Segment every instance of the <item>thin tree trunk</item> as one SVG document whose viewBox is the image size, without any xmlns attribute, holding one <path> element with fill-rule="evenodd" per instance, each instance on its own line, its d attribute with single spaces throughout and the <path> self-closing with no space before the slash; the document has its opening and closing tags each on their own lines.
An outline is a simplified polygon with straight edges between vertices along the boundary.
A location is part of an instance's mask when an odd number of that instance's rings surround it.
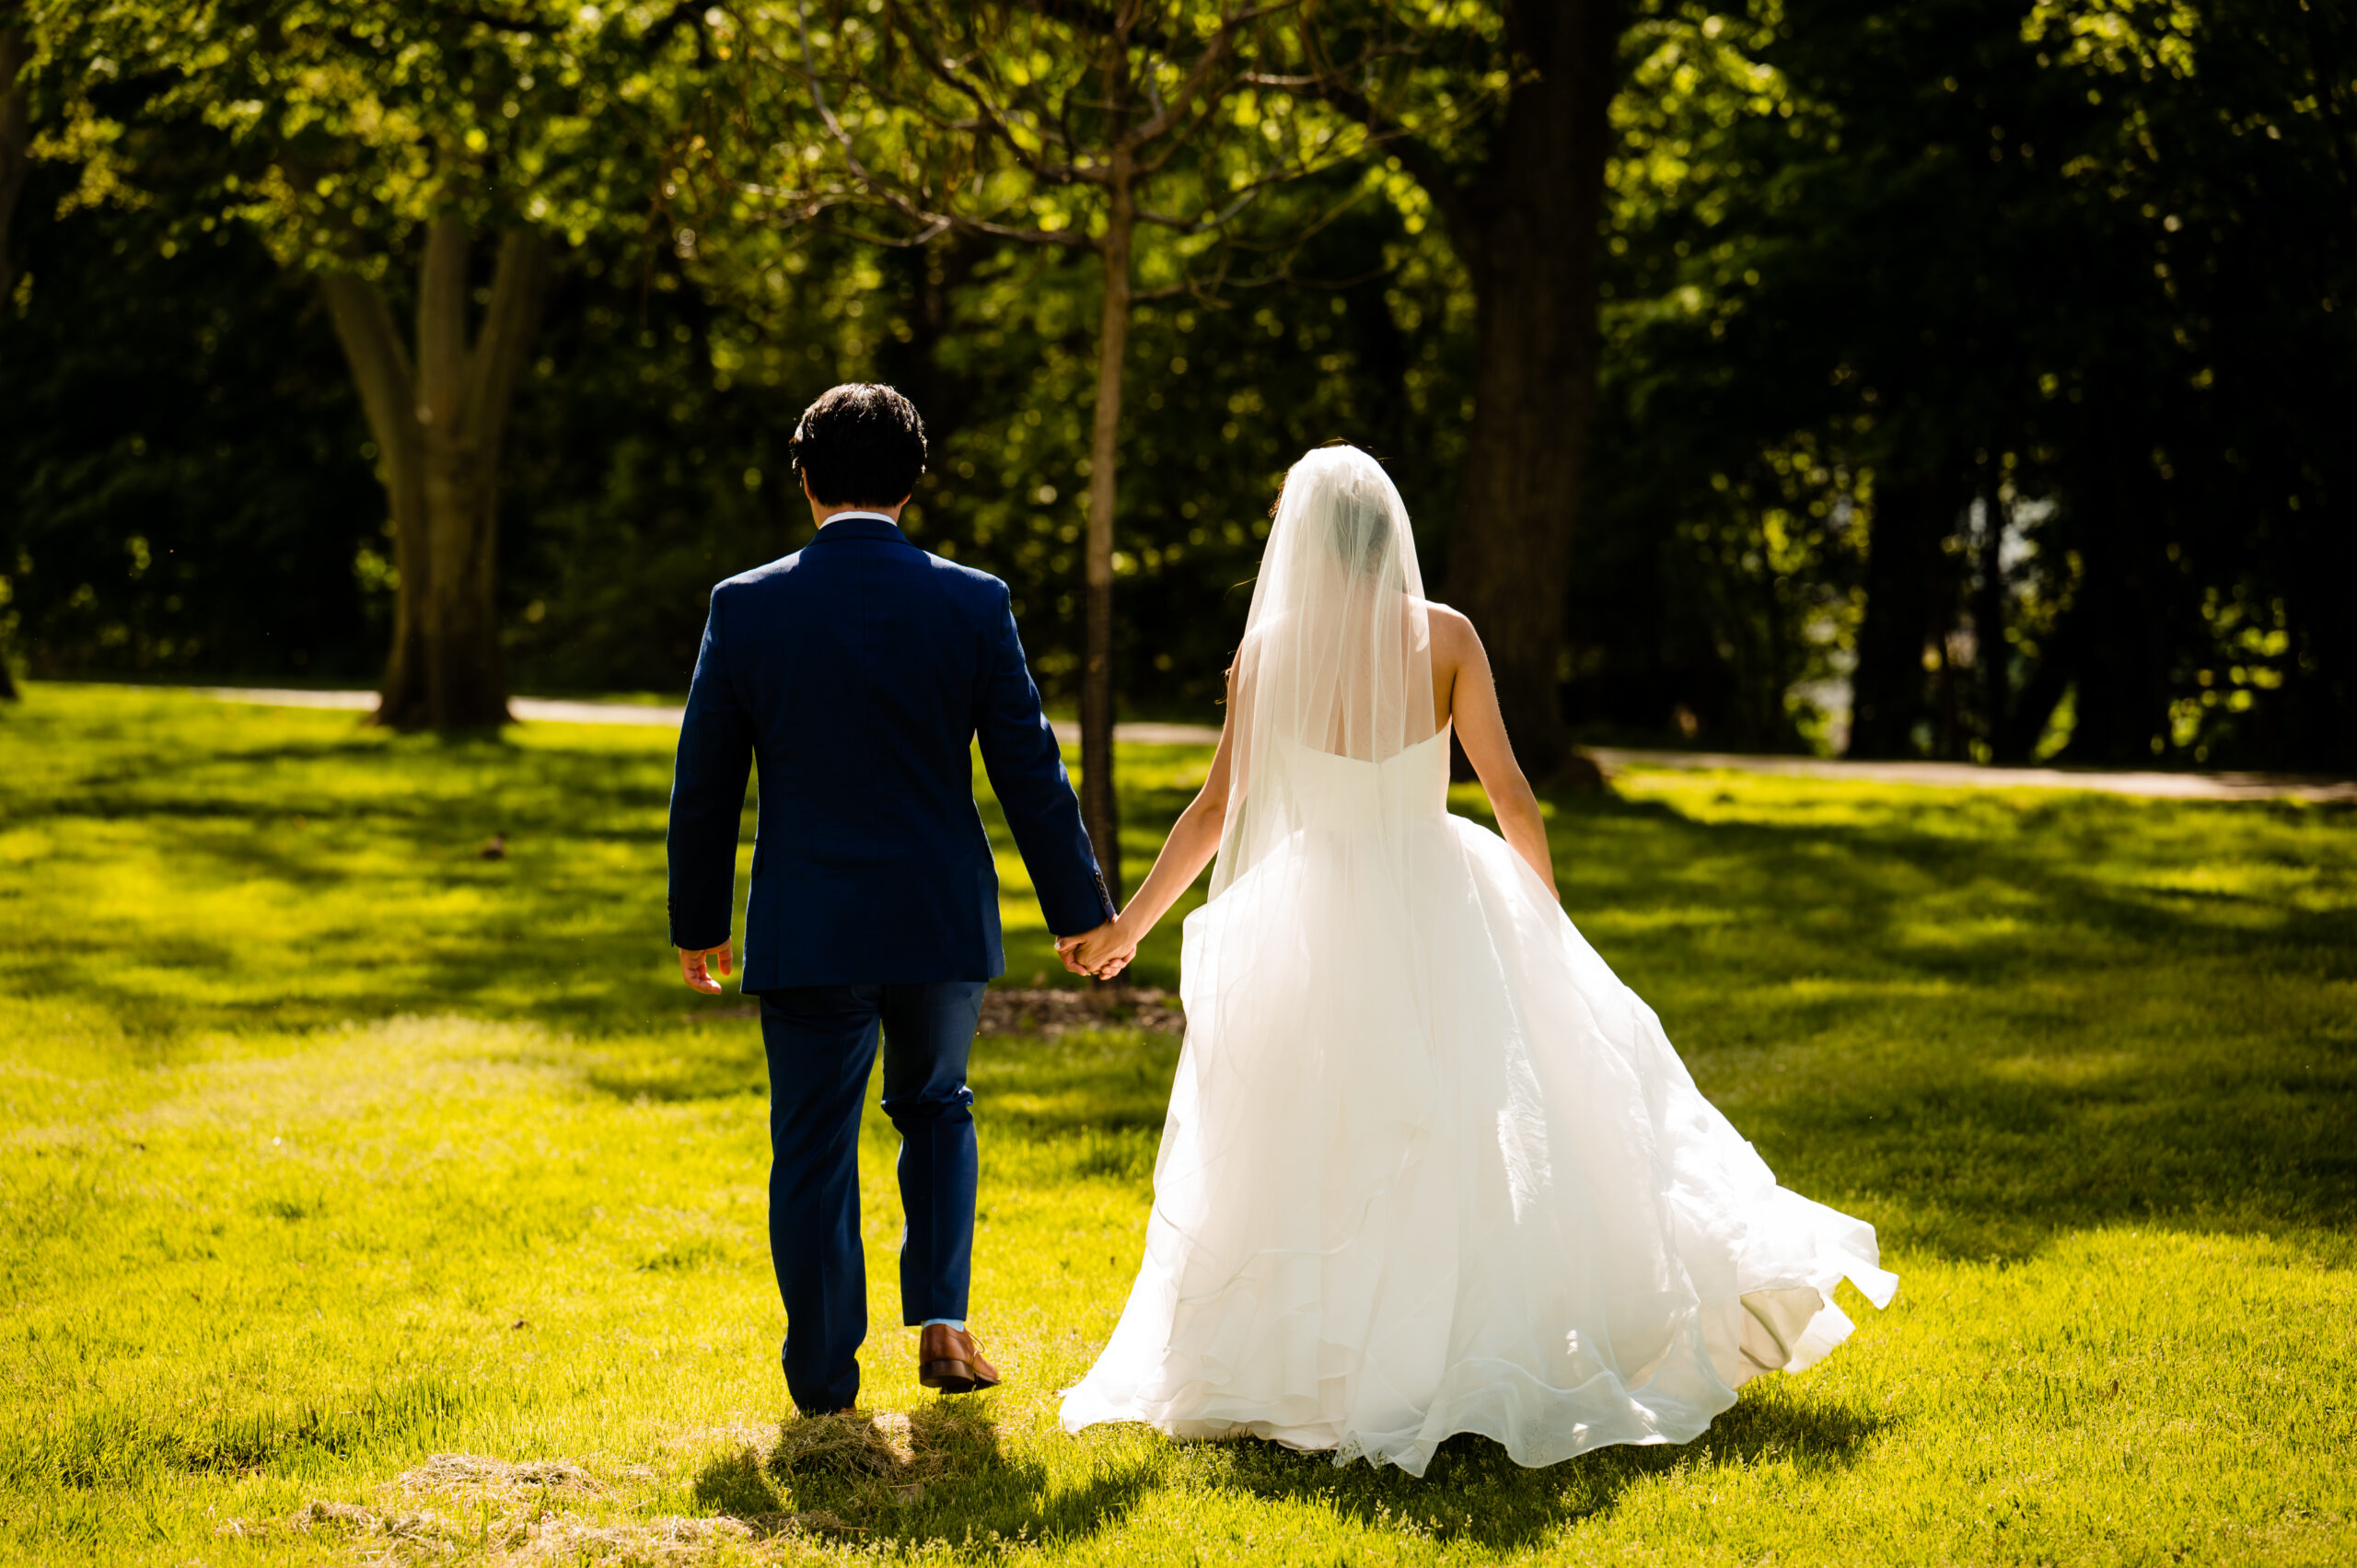
<svg viewBox="0 0 2357 1568">
<path fill-rule="evenodd" d="M 1959 689 L 1960 678 L 1952 658 L 1944 625 L 1928 645 L 1936 660 L 1935 687 L 1938 702 L 1938 723 L 1934 755 L 1945 761 L 1964 761 Z"/>
<path fill-rule="evenodd" d="M 1475 411 L 1448 575 L 1450 598 L 1475 622 L 1488 651 L 1515 749 L 1531 775 L 1553 779 L 1574 761 L 1560 703 L 1564 606 L 1590 427 L 1596 402 L 1599 349 L 1596 267 L 1620 7 L 1614 0 L 1564 0 L 1523 10 L 1518 41 L 1539 78 L 1515 88 L 1491 159 L 1449 226 L 1456 250 L 1471 274 L 1477 298 Z"/>
<path fill-rule="evenodd" d="M 1086 541 L 1085 650 L 1080 700 L 1083 819 L 1116 907 L 1123 899 L 1114 772 L 1113 552 L 1120 412 L 1131 306 L 1134 206 L 1131 185 L 1131 153 L 1126 145 L 1117 145 L 1112 157 L 1111 203 L 1100 252 L 1104 282 Z"/>
<path fill-rule="evenodd" d="M 0 312 L 12 311 L 16 275 L 10 248 L 13 211 L 29 168 L 29 129 L 27 96 L 17 86 L 16 78 L 31 53 L 26 37 L 14 27 L 0 30 Z M 6 638 L 0 635 L 0 700 L 17 700 L 19 696 L 7 658 Z"/>
<path fill-rule="evenodd" d="M 2344 772 L 2357 768 L 2357 631 L 2347 602 L 2348 585 L 2357 581 L 2357 521 L 2341 506 L 2319 506 L 2312 499 L 2305 526 L 2295 538 L 2288 559 L 2300 564 L 2286 597 L 2294 656 L 2288 663 L 2293 731 L 2285 761 L 2292 766 L 2312 770 Z"/>
<path fill-rule="evenodd" d="M 29 116 L 28 94 L 17 86 L 17 75 L 31 56 L 31 47 L 24 33 L 12 26 L 0 29 L 0 308 L 12 306 L 17 275 L 10 247 L 13 212 L 29 169 Z"/>
<path fill-rule="evenodd" d="M 2072 610 L 2041 641 L 2038 664 L 2022 689 L 2010 704 L 2005 722 L 1991 738 L 1992 761 L 2002 764 L 2026 764 L 2034 760 L 2035 751 L 2064 695 L 2070 689 L 2078 660 L 2082 621 L 2076 610 Z"/>
<path fill-rule="evenodd" d="M 2121 452 L 2116 471 L 2125 478 L 2084 499 L 2077 535 L 2085 574 L 2073 607 L 2082 635 L 2076 640 L 2074 723 L 2063 761 L 2115 766 L 2150 766 L 2165 752 L 2170 724 L 2166 625 L 2172 575 L 2157 538 L 2143 524 L 2160 510 L 2141 482 L 2149 470 Z"/>
<path fill-rule="evenodd" d="M 2007 595 L 2003 564 L 2003 548 L 2006 517 L 2001 494 L 2002 475 L 1991 447 L 1990 461 L 1983 467 L 1980 489 L 1982 525 L 1980 545 L 1980 575 L 1973 605 L 1976 668 L 1983 733 L 1992 756 L 2009 728 L 2011 700 L 2008 645 L 2004 634 Z"/>
<path fill-rule="evenodd" d="M 1904 481 L 1895 476 L 1877 480 L 1864 574 L 1865 607 L 1859 635 L 1859 661 L 1852 679 L 1852 721 L 1847 754 L 1858 758 L 1904 758 L 1915 755 L 1914 727 L 1930 716 L 1923 660 L 1932 620 L 1943 511 L 1937 481 Z"/>
</svg>

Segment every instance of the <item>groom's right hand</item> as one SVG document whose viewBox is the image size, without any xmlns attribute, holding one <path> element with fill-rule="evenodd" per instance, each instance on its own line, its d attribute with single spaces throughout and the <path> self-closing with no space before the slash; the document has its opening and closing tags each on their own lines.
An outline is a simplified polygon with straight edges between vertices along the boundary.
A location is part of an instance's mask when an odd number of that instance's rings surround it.
<svg viewBox="0 0 2357 1568">
<path fill-rule="evenodd" d="M 679 949 L 679 957 L 681 973 L 687 984 L 694 990 L 710 994 L 722 994 L 724 986 L 707 970 L 707 960 L 716 957 L 718 975 L 726 976 L 732 972 L 732 944 L 725 943 L 719 947 L 699 950 Z"/>
</svg>

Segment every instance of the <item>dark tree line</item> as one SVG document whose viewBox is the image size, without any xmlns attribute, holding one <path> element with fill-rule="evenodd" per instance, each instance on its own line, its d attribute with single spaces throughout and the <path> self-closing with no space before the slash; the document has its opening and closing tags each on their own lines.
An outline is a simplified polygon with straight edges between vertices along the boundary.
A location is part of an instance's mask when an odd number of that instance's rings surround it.
<svg viewBox="0 0 2357 1568">
<path fill-rule="evenodd" d="M 1666 679 L 1724 732 L 1774 745 L 1781 694 L 1813 642 L 1836 641 L 1853 682 L 1852 754 L 2025 759 L 2067 735 L 2066 757 L 2107 763 L 2239 760 L 2336 769 L 2357 765 L 2357 677 L 2349 611 L 2357 361 L 2350 312 L 2357 157 L 2347 11 L 2286 0 L 2190 9 L 1796 0 L 1772 27 L 1724 31 L 1782 78 L 1772 105 L 1711 116 L 1707 104 L 1655 127 L 1717 168 L 1643 218 L 1614 274 L 1622 307 L 1608 505 L 1632 550 L 1659 540 L 1666 592 L 1714 608 L 1697 624 L 1657 601 L 1668 636 L 1647 636 L 1598 595 L 1600 706 L 1613 714 L 1616 685 L 1659 704 Z"/>
<path fill-rule="evenodd" d="M 1530 239 L 1481 229 L 1434 188 L 1502 155 L 1477 121 L 1271 193 L 1287 215 L 1334 215 L 1248 286 L 1136 305 L 1122 420 L 1113 659 L 1126 709 L 1213 718 L 1275 477 L 1303 447 L 1341 436 L 1390 460 L 1422 533 L 1428 577 L 1472 599 L 1486 574 L 1562 583 L 1551 696 L 1574 737 L 1781 749 L 1846 741 L 1852 753 L 2345 769 L 2357 765 L 2350 503 L 2357 380 L 2350 286 L 2357 215 L 2351 25 L 2340 7 L 2253 0 L 2206 10 L 1804 0 L 1742 15 L 1654 2 L 1632 6 L 1619 41 L 1592 285 L 1603 296 L 1594 423 L 1576 496 L 1524 511 L 1562 527 L 1467 542 L 1524 467 L 1480 456 L 1515 411 L 1496 381 L 1501 353 L 1575 354 L 1496 293 Z M 783 450 L 793 412 L 833 379 L 877 376 L 910 389 L 935 424 L 937 456 L 910 520 L 919 540 L 1008 577 L 1044 684 L 1075 696 L 1085 643 L 1081 517 L 1103 289 L 1087 265 L 968 233 L 899 250 L 815 233 L 762 242 L 617 224 L 561 248 L 509 423 L 497 530 L 502 656 L 525 689 L 678 691 L 709 584 L 807 535 Z M 372 435 L 318 294 L 233 226 L 198 226 L 157 206 L 62 205 L 78 171 L 35 162 L 7 238 L 16 281 L 0 318 L 0 638 L 32 672 L 375 679 L 391 632 L 393 550 Z M 1369 81 L 1359 121 L 1432 91 L 1430 77 Z M 382 285 L 397 315 L 415 308 L 397 274 Z"/>
</svg>

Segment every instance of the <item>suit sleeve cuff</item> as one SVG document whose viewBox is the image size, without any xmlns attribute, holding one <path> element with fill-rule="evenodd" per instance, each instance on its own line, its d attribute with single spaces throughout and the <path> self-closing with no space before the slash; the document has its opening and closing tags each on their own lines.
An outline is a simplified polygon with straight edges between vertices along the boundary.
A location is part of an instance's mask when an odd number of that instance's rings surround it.
<svg viewBox="0 0 2357 1568">
<path fill-rule="evenodd" d="M 1054 910 L 1044 910 L 1051 933 L 1059 937 L 1081 935 L 1115 918 L 1118 912 L 1113 904 L 1108 887 L 1100 872 L 1094 875 L 1088 895 L 1093 895 L 1093 905 L 1084 898 L 1067 904 L 1061 901 Z"/>
<path fill-rule="evenodd" d="M 732 926 L 726 917 L 717 920 L 711 925 L 702 927 L 682 926 L 679 921 L 679 912 L 673 908 L 668 923 L 671 945 L 676 948 L 691 951 L 710 950 L 730 942 Z"/>
</svg>

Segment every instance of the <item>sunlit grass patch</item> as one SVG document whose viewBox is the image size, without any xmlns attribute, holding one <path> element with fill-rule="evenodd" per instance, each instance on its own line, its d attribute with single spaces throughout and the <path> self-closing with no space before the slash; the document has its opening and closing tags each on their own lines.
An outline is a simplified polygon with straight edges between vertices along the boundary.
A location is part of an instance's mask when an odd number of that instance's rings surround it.
<svg viewBox="0 0 2357 1568">
<path fill-rule="evenodd" d="M 984 1039 L 972 1064 L 984 1156 L 974 1321 L 1008 1386 L 958 1401 L 923 1392 L 895 1307 L 893 1134 L 871 1113 L 861 1146 L 871 1307 L 863 1422 L 808 1427 L 786 1420 L 765 1226 L 765 1066 L 745 1000 L 690 996 L 662 944 L 663 731 L 528 725 L 497 742 L 386 738 L 333 713 L 237 708 L 168 693 L 39 686 L 0 722 L 0 1560 L 203 1563 L 1003 1561 L 1067 1563 L 2346 1562 L 2357 1556 L 2356 1415 L 2357 813 L 1631 772 L 1613 796 L 1549 803 L 1566 907 L 1656 1008 L 1704 1086 L 1791 1185 L 1876 1223 L 1901 1294 L 1818 1369 L 1755 1383 L 1702 1441 L 1519 1471 L 1482 1441 L 1452 1441 L 1422 1482 L 1254 1443 L 1177 1445 L 1134 1428 L 1060 1434 L 1054 1397 L 1103 1344 L 1134 1270 L 1176 1041 L 1124 1028 Z M 1128 749 L 1123 822 L 1132 883 L 1210 753 Z M 1011 980 L 1062 979 L 987 797 L 1008 881 Z M 1175 921 L 1141 959 L 1146 980 L 1176 979 Z"/>
</svg>

